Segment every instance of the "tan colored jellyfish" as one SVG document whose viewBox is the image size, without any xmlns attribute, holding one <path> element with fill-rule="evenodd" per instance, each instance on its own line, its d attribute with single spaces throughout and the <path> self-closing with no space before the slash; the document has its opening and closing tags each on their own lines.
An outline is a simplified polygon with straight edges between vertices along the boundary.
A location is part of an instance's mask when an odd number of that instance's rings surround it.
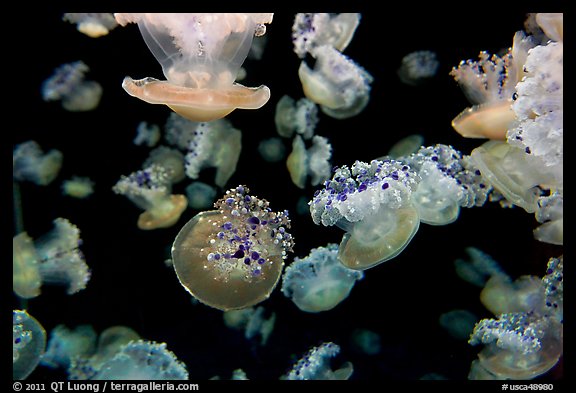
<svg viewBox="0 0 576 393">
<path fill-rule="evenodd" d="M 312 145 L 307 150 L 301 135 L 296 135 L 293 140 L 292 147 L 292 151 L 287 158 L 286 165 L 293 183 L 298 187 L 303 189 L 305 187 L 307 178 L 310 177 L 311 185 L 316 186 L 329 178 L 331 168 L 330 161 L 332 154 L 332 147 L 327 138 L 316 135 L 312 139 Z"/>
<path fill-rule="evenodd" d="M 181 229 L 174 242 L 172 249 L 173 264 L 179 281 L 189 293 L 204 304 L 225 311 L 250 307 L 268 298 L 280 278 L 287 252 L 292 251 L 293 242 L 292 237 L 286 230 L 290 223 L 287 210 L 281 213 L 272 212 L 267 201 L 250 195 L 247 187 L 239 186 L 226 192 L 225 196 L 216 202 L 215 206 L 218 210 L 202 212 L 195 216 Z"/>
<path fill-rule="evenodd" d="M 249 52 L 254 36 L 264 35 L 266 29 L 264 23 L 272 23 L 272 14 L 217 13 L 213 14 L 162 14 L 158 13 L 126 14 L 115 14 L 116 21 L 123 26 L 129 23 L 137 23 L 144 40 L 162 67 L 166 82 L 148 77 L 137 81 L 127 76 L 121 84 L 127 93 L 152 104 L 164 104 L 185 118 L 196 121 L 210 121 L 224 117 L 236 109 L 258 109 L 266 103 L 270 96 L 270 90 L 264 84 L 253 89 L 234 82 L 241 66 Z"/>
</svg>

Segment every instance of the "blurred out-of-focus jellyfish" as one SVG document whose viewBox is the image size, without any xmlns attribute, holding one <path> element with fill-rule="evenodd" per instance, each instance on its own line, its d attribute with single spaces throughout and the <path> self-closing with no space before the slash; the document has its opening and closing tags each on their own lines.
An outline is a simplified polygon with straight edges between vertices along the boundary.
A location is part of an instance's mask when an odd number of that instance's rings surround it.
<svg viewBox="0 0 576 393">
<path fill-rule="evenodd" d="M 361 14 L 357 13 L 341 13 L 337 14 L 319 13 L 297 13 L 292 28 L 292 39 L 294 47 L 294 51 L 300 58 L 304 58 L 308 53 L 313 54 L 315 48 L 319 46 L 326 45 L 333 47 L 339 51 L 344 51 L 351 41 L 360 22 Z"/>
<path fill-rule="evenodd" d="M 44 101 L 60 101 L 63 108 L 68 111 L 75 112 L 90 111 L 95 109 L 99 104 L 103 91 L 102 87 L 98 82 L 94 81 L 85 80 L 85 74 L 89 71 L 89 67 L 82 61 L 76 61 L 76 62 L 64 64 L 55 69 L 54 74 L 43 82 L 41 88 L 42 96 Z"/>
<path fill-rule="evenodd" d="M 19 297 L 27 299 L 40 295 L 42 284 L 66 286 L 69 295 L 85 289 L 91 275 L 90 271 L 79 248 L 82 242 L 79 229 L 64 218 L 58 218 L 53 221 L 54 229 L 40 237 L 35 241 L 24 231 L 13 238 L 13 290 Z"/>
<path fill-rule="evenodd" d="M 112 13 L 64 13 L 62 20 L 77 25 L 77 30 L 86 35 L 93 38 L 97 38 L 106 35 L 118 25 Z"/>
<path fill-rule="evenodd" d="M 66 370 L 69 368 L 73 360 L 77 357 L 84 357 L 93 355 L 96 349 L 97 334 L 91 325 L 82 325 L 78 326 L 74 329 L 68 329 L 65 325 L 59 324 L 51 330 L 46 351 L 41 360 L 41 364 L 50 368 L 62 368 Z"/>
<path fill-rule="evenodd" d="M 178 360 L 174 353 L 168 350 L 165 343 L 158 343 L 151 341 L 139 340 L 137 341 L 132 341 L 121 347 L 119 351 L 111 358 L 104 362 L 96 373 L 91 379 L 94 380 L 188 380 L 188 373 L 184 364 Z"/>
<path fill-rule="evenodd" d="M 474 247 L 467 247 L 465 250 L 469 257 L 469 260 L 458 258 L 454 261 L 455 271 L 460 278 L 476 286 L 483 288 L 489 278 L 496 275 L 506 277 L 508 277 L 499 264 L 489 255 Z"/>
<path fill-rule="evenodd" d="M 137 127 L 137 134 L 133 141 L 134 144 L 139 146 L 144 145 L 150 147 L 152 147 L 156 145 L 160 139 L 161 135 L 160 129 L 158 125 L 154 124 L 149 124 L 145 121 L 141 121 Z"/>
<path fill-rule="evenodd" d="M 312 146 L 306 149 L 304 141 L 300 135 L 296 135 L 293 141 L 292 147 L 292 151 L 287 158 L 286 164 L 292 180 L 294 184 L 300 188 L 305 188 L 306 180 L 310 175 L 312 185 L 316 186 L 326 180 L 330 177 L 331 166 L 330 161 L 332 154 L 332 147 L 327 138 L 317 135 L 312 138 Z"/>
<path fill-rule="evenodd" d="M 302 259 L 295 257 L 293 263 L 286 268 L 282 278 L 282 291 L 284 295 L 292 300 L 300 310 L 312 313 L 330 310 L 347 298 L 355 283 L 363 278 L 363 272 L 350 269 L 342 265 L 338 259 L 338 245 L 331 243 L 326 246 L 312 249 L 307 257 Z"/>
<path fill-rule="evenodd" d="M 415 86 L 435 76 L 437 72 L 439 65 L 436 53 L 428 50 L 422 50 L 413 52 L 403 57 L 400 68 L 398 69 L 397 73 L 401 81 L 405 84 Z"/>
<path fill-rule="evenodd" d="M 122 176 L 112 189 L 115 193 L 124 195 L 129 199 L 137 206 L 143 210 L 138 219 L 137 226 L 143 230 L 147 230 L 170 227 L 176 223 L 187 206 L 187 200 L 186 196 L 180 194 L 172 195 L 170 177 L 165 168 L 157 165 L 153 165 L 149 167 L 135 172 L 128 176 Z"/>
<path fill-rule="evenodd" d="M 534 305 L 543 303 L 545 296 L 541 281 L 538 277 L 528 275 L 520 277 L 512 282 L 507 276 L 495 275 L 488 280 L 480 294 L 480 300 L 485 307 L 495 315 L 524 311 L 529 310 L 535 307 Z"/>
<path fill-rule="evenodd" d="M 313 55 L 316 59 L 313 69 L 309 68 L 305 61 L 301 62 L 298 72 L 304 93 L 308 99 L 320 105 L 322 112 L 336 119 L 345 119 L 356 115 L 363 111 L 370 99 L 370 93 L 373 77 L 365 70 L 349 58 L 330 46 L 326 45 L 314 49 Z"/>
<path fill-rule="evenodd" d="M 224 117 L 235 109 L 258 109 L 266 103 L 270 96 L 270 90 L 263 85 L 253 89 L 234 82 L 238 72 L 250 49 L 254 37 L 265 34 L 266 29 L 264 24 L 271 23 L 273 14 L 261 13 L 168 14 L 156 13 L 132 14 L 115 14 L 116 21 L 123 26 L 129 23 L 137 23 L 141 33 L 148 47 L 162 67 L 166 82 L 150 77 L 138 80 L 126 77 L 122 84 L 127 93 L 152 104 L 164 104 L 183 117 L 196 121 L 210 121 Z"/>
<path fill-rule="evenodd" d="M 290 227 L 290 221 L 287 210 L 277 213 L 271 211 L 268 201 L 249 195 L 249 189 L 244 185 L 227 191 L 223 198 L 214 203 L 217 210 L 201 212 L 191 219 L 179 232 L 172 247 L 172 257 L 176 273 L 181 283 L 190 294 L 206 305 L 225 311 L 250 307 L 268 298 L 280 278 L 287 253 L 292 251 L 293 239 L 286 229 Z"/>
<path fill-rule="evenodd" d="M 44 154 L 40 146 L 36 141 L 31 140 L 18 144 L 13 151 L 13 176 L 16 181 L 29 181 L 35 184 L 44 186 L 50 184 L 58 175 L 62 166 L 63 156 L 60 150 L 53 149 Z"/>
<path fill-rule="evenodd" d="M 374 355 L 379 354 L 382 348 L 381 339 L 380 335 L 373 331 L 366 329 L 360 328 L 354 330 L 351 335 L 350 339 L 352 348 L 361 353 L 368 355 Z"/>
<path fill-rule="evenodd" d="M 467 341 L 474 328 L 475 325 L 479 318 L 468 310 L 457 309 L 441 314 L 438 321 L 441 327 L 445 329 L 452 337 L 458 340 Z"/>
<path fill-rule="evenodd" d="M 225 311 L 223 314 L 224 321 L 226 326 L 232 329 L 240 330 L 244 330 L 244 337 L 249 340 L 254 338 L 260 335 L 260 345 L 265 346 L 271 333 L 273 331 L 276 319 L 276 313 L 273 312 L 267 320 L 264 316 L 265 309 L 261 306 L 256 308 L 252 307 L 241 309 Z"/>
<path fill-rule="evenodd" d="M 356 161 L 350 169 L 345 165 L 335 169 L 333 178 L 324 183 L 324 189 L 316 191 L 313 199 L 309 202 L 311 215 L 315 224 L 327 226 L 335 225 L 346 231 L 339 247 L 339 259 L 348 269 L 365 270 L 395 257 L 405 248 L 418 230 L 420 222 L 417 208 L 412 203 L 411 195 L 419 181 L 417 173 L 411 170 L 409 166 L 401 162 L 393 160 L 373 160 L 369 163 Z"/>
<path fill-rule="evenodd" d="M 318 109 L 315 103 L 306 98 L 302 98 L 297 101 L 287 95 L 281 97 L 276 106 L 275 117 L 275 123 L 277 132 L 281 137 L 290 138 L 296 133 L 301 135 L 305 139 L 310 139 L 313 135 L 316 127 L 319 120 L 318 115 Z"/>
<path fill-rule="evenodd" d="M 195 181 L 188 185 L 185 190 L 188 199 L 188 203 L 190 207 L 194 209 L 203 210 L 212 207 L 214 202 L 216 198 L 216 188 L 208 184 L 199 181 Z"/>
<path fill-rule="evenodd" d="M 325 342 L 318 346 L 313 348 L 308 352 L 299 360 L 294 365 L 290 371 L 280 379 L 291 380 L 345 380 L 349 379 L 353 372 L 353 365 L 349 361 L 342 364 L 340 368 L 333 370 L 330 363 L 331 358 L 336 357 L 340 351 L 340 347 L 336 344 L 331 342 Z"/>
<path fill-rule="evenodd" d="M 72 178 L 67 180 L 63 181 L 61 188 L 64 195 L 70 196 L 76 198 L 82 199 L 86 198 L 91 195 L 94 191 L 94 183 L 91 179 L 87 177 L 83 177 L 73 176 Z"/>
<path fill-rule="evenodd" d="M 25 310 L 13 310 L 13 379 L 18 380 L 22 380 L 27 378 L 32 373 L 39 363 L 45 350 L 46 344 L 46 332 L 40 323 Z"/>
<path fill-rule="evenodd" d="M 471 138 L 484 138 L 502 140 L 506 139 L 506 132 L 516 118 L 511 106 L 516 92 L 516 85 L 523 77 L 525 73 L 523 68 L 528 52 L 535 44 L 532 38 L 520 31 L 515 34 L 512 47 L 501 57 L 497 55 L 490 56 L 486 51 L 480 52 L 478 61 L 467 60 L 460 63 L 458 67 L 454 67 L 450 74 L 462 88 L 464 93 L 473 106 L 466 109 L 453 119 L 452 124 L 453 128 L 464 137 Z"/>
<path fill-rule="evenodd" d="M 242 135 L 241 131 L 233 127 L 230 121 L 226 119 L 220 119 L 209 122 L 197 123 L 196 131 L 187 148 L 188 152 L 185 157 L 185 165 L 186 175 L 193 179 L 197 179 L 201 170 L 207 168 L 216 167 L 215 184 L 224 188 L 230 177 L 234 174 L 242 147 L 241 140 Z"/>
<path fill-rule="evenodd" d="M 418 151 L 423 145 L 424 141 L 424 137 L 419 134 L 412 134 L 396 142 L 389 150 L 387 155 L 389 158 L 396 159 L 403 156 L 407 156 Z"/>
<path fill-rule="evenodd" d="M 536 22 L 546 35 L 548 37 L 552 40 L 558 42 L 563 42 L 563 13 L 536 13 L 535 18 Z"/>
<path fill-rule="evenodd" d="M 165 146 L 158 146 L 150 151 L 148 158 L 144 161 L 143 166 L 145 168 L 154 165 L 164 166 L 169 176 L 169 181 L 173 184 L 180 182 L 186 178 L 184 163 L 184 155 L 179 150 Z"/>
<path fill-rule="evenodd" d="M 275 137 L 264 139 L 259 143 L 258 147 L 258 151 L 264 160 L 268 162 L 278 162 L 284 159 L 286 154 L 286 149 L 283 142 L 281 138 Z"/>
</svg>

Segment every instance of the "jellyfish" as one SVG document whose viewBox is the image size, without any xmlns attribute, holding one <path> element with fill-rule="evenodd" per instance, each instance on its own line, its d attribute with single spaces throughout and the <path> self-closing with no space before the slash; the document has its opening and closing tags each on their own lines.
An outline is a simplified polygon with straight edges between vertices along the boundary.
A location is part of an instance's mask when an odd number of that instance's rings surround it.
<svg viewBox="0 0 576 393">
<path fill-rule="evenodd" d="M 29 181 L 37 185 L 45 186 L 51 183 L 58 175 L 62 165 L 63 155 L 59 150 L 53 149 L 44 154 L 40 146 L 36 141 L 30 140 L 17 145 L 13 151 L 13 176 L 16 181 Z"/>
<path fill-rule="evenodd" d="M 352 348 L 361 353 L 368 355 L 377 355 L 382 350 L 381 338 L 379 334 L 371 330 L 362 328 L 358 328 L 353 330 L 350 340 L 351 342 Z"/>
<path fill-rule="evenodd" d="M 188 152 L 185 157 L 185 165 L 186 175 L 193 179 L 197 179 L 201 170 L 205 168 L 216 167 L 215 184 L 220 187 L 224 187 L 230 178 L 235 172 L 242 146 L 241 143 L 242 132 L 234 127 L 227 119 L 221 119 L 210 122 L 205 122 L 197 124 L 195 134 L 187 146 Z"/>
<path fill-rule="evenodd" d="M 140 208 L 145 211 L 139 215 L 137 227 L 143 230 L 148 230 L 171 227 L 176 223 L 187 206 L 187 198 L 183 195 L 178 194 L 174 195 L 171 194 L 171 184 L 169 175 L 167 171 L 164 167 L 156 165 L 152 165 L 149 167 L 135 172 L 128 176 L 122 176 L 112 189 L 115 193 L 124 195 Z"/>
<path fill-rule="evenodd" d="M 101 85 L 95 81 L 85 80 L 85 74 L 89 71 L 89 67 L 82 61 L 76 61 L 76 62 L 64 64 L 55 69 L 54 74 L 43 82 L 41 89 L 42 95 L 44 101 L 60 101 L 63 108 L 68 111 L 75 112 L 92 111 L 99 105 L 103 90 Z"/>
<path fill-rule="evenodd" d="M 148 47 L 162 67 L 166 82 L 150 77 L 138 80 L 126 77 L 121 85 L 127 93 L 152 104 L 163 104 L 168 106 L 175 112 L 188 119 L 195 121 L 210 121 L 224 117 L 236 109 L 258 109 L 266 103 L 270 96 L 270 90 L 263 85 L 253 89 L 234 82 L 238 72 L 250 49 L 254 36 L 265 35 L 265 24 L 272 22 L 272 14 L 226 14 L 222 13 L 208 14 L 171 14 L 148 13 L 144 14 L 115 14 L 116 21 L 123 26 L 129 23 L 137 23 L 141 33 Z"/>
<path fill-rule="evenodd" d="M 495 315 L 532 310 L 532 309 L 541 307 L 544 303 L 544 290 L 538 277 L 526 275 L 519 278 L 512 282 L 508 276 L 496 275 L 490 278 L 486 283 L 480 295 L 480 300 L 485 307 Z"/>
<path fill-rule="evenodd" d="M 417 173 L 411 170 L 409 166 L 399 161 L 391 160 L 373 160 L 369 163 L 356 161 L 350 169 L 346 166 L 335 168 L 333 178 L 324 183 L 324 189 L 316 191 L 313 199 L 309 203 L 311 216 L 315 224 L 327 226 L 335 225 L 346 231 L 340 244 L 338 256 L 341 262 L 350 269 L 365 270 L 395 257 L 405 248 L 418 230 L 420 221 L 417 208 L 412 204 L 411 195 L 419 181 Z"/>
<path fill-rule="evenodd" d="M 271 211 L 268 201 L 250 195 L 247 187 L 242 185 L 227 191 L 223 198 L 214 203 L 217 210 L 201 212 L 184 225 L 176 237 L 172 249 L 173 264 L 180 283 L 194 297 L 206 305 L 225 311 L 253 306 L 268 298 L 279 281 L 287 254 L 292 251 L 293 239 L 286 229 L 290 227 L 290 221 L 287 210 L 277 213 Z"/>
<path fill-rule="evenodd" d="M 452 337 L 458 340 L 467 341 L 471 334 L 478 319 L 473 313 L 467 310 L 460 309 L 456 309 L 445 313 L 441 314 L 438 321 L 441 327 L 445 329 Z"/>
<path fill-rule="evenodd" d="M 66 370 L 70 367 L 72 360 L 78 357 L 84 357 L 93 355 L 96 349 L 96 343 L 97 337 L 96 333 L 91 325 L 81 325 L 72 330 L 61 324 L 53 328 L 51 332 L 46 351 L 41 360 L 41 365 L 51 368 L 62 368 Z"/>
<path fill-rule="evenodd" d="M 330 364 L 330 359 L 338 355 L 340 351 L 340 346 L 332 342 L 325 342 L 317 347 L 314 347 L 295 363 L 291 370 L 280 379 L 291 380 L 345 380 L 349 379 L 353 372 L 353 365 L 349 361 L 342 364 L 340 368 L 333 370 Z"/>
<path fill-rule="evenodd" d="M 428 50 L 422 50 L 409 53 L 409 54 L 403 57 L 400 67 L 397 72 L 400 79 L 405 84 L 414 86 L 422 83 L 436 75 L 439 65 L 436 53 Z"/>
<path fill-rule="evenodd" d="M 13 310 L 13 379 L 18 380 L 24 380 L 32 373 L 39 363 L 44 353 L 46 345 L 46 332 L 41 324 L 25 310 Z"/>
<path fill-rule="evenodd" d="M 94 183 L 91 179 L 87 177 L 83 177 L 73 176 L 72 178 L 64 181 L 61 186 L 63 194 L 69 196 L 76 198 L 82 199 L 86 198 L 91 195 L 94 191 Z"/>
<path fill-rule="evenodd" d="M 186 187 L 186 193 L 188 201 L 189 206 L 194 209 L 203 210 L 212 207 L 215 200 L 217 191 L 214 187 L 207 184 L 199 181 L 195 181 Z"/>
<path fill-rule="evenodd" d="M 312 146 L 306 149 L 303 139 L 300 135 L 296 135 L 293 141 L 292 147 L 292 151 L 287 158 L 286 164 L 292 180 L 295 185 L 303 189 L 306 184 L 306 179 L 310 176 L 312 185 L 316 186 L 329 178 L 331 169 L 330 160 L 332 153 L 332 147 L 327 138 L 316 135 L 312 139 Z"/>
<path fill-rule="evenodd" d="M 297 13 L 292 28 L 292 39 L 294 47 L 294 51 L 299 58 L 303 58 L 309 53 L 314 55 L 314 49 L 323 45 L 328 45 L 340 51 L 344 51 L 351 41 L 360 22 L 361 14 L 357 13 L 341 13 L 337 14 L 319 13 Z"/>
<path fill-rule="evenodd" d="M 261 306 L 256 308 L 250 307 L 242 309 L 225 311 L 223 314 L 225 325 L 230 328 L 238 330 L 244 330 L 244 335 L 246 339 L 250 340 L 260 335 L 260 340 L 259 344 L 263 346 L 266 345 L 270 335 L 273 331 L 276 319 L 276 313 L 273 312 L 267 320 L 264 316 L 265 309 Z"/>
<path fill-rule="evenodd" d="M 160 139 L 160 128 L 155 124 L 149 124 L 145 121 L 141 121 L 137 127 L 137 134 L 133 141 L 134 144 L 139 146 L 141 145 L 145 145 L 149 147 L 152 147 L 156 145 Z"/>
<path fill-rule="evenodd" d="M 363 111 L 370 99 L 370 93 L 373 77 L 366 71 L 352 60 L 330 46 L 324 45 L 314 49 L 313 55 L 316 59 L 314 69 L 310 69 L 305 61 L 301 62 L 298 72 L 304 93 L 308 99 L 320 105 L 322 112 L 336 119 L 343 119 L 353 117 Z"/>
<path fill-rule="evenodd" d="M 342 265 L 338 259 L 338 245 L 331 243 L 326 246 L 312 249 L 307 257 L 301 259 L 296 257 L 293 263 L 286 268 L 282 278 L 282 291 L 284 295 L 292 300 L 300 310 L 312 313 L 331 310 L 347 298 L 356 281 L 361 280 L 364 276 L 363 272 L 350 269 Z"/>
<path fill-rule="evenodd" d="M 419 134 L 412 134 L 396 142 L 389 150 L 387 156 L 388 158 L 397 159 L 403 156 L 407 156 L 418 151 L 421 146 L 422 148 L 424 141 L 424 137 Z"/>
<path fill-rule="evenodd" d="M 479 61 L 462 61 L 458 67 L 454 67 L 450 74 L 463 89 L 466 96 L 473 106 L 466 109 L 453 119 L 452 126 L 461 135 L 468 138 L 486 138 L 496 140 L 504 140 L 509 129 L 516 117 L 512 108 L 512 104 L 516 91 L 516 85 L 524 76 L 523 66 L 528 52 L 536 44 L 532 38 L 519 31 L 514 36 L 513 45 L 506 54 L 501 57 L 494 55 L 490 56 L 487 52 L 483 51 L 479 53 Z"/>
<path fill-rule="evenodd" d="M 275 119 L 276 129 L 279 135 L 286 138 L 291 138 L 295 132 L 301 135 L 305 139 L 310 139 L 313 135 L 316 127 L 319 120 L 318 115 L 318 109 L 315 103 L 306 98 L 302 98 L 296 101 L 286 94 L 280 98 L 276 106 Z"/>
<path fill-rule="evenodd" d="M 148 158 L 144 161 L 143 166 L 145 168 L 154 165 L 163 166 L 166 170 L 169 176 L 169 180 L 172 185 L 180 182 L 186 178 L 184 163 L 184 155 L 179 150 L 165 146 L 159 146 L 150 151 Z"/>
<path fill-rule="evenodd" d="M 65 13 L 62 20 L 77 25 L 77 30 L 86 35 L 93 38 L 97 38 L 106 35 L 118 25 L 112 13 Z"/>
<path fill-rule="evenodd" d="M 79 248 L 82 242 L 79 229 L 65 218 L 58 218 L 53 221 L 54 229 L 34 241 L 26 232 L 22 232 L 13 238 L 13 290 L 19 297 L 27 299 L 36 297 L 40 295 L 42 284 L 66 285 L 68 295 L 73 294 L 85 289 L 91 275 L 90 269 L 85 262 L 84 257 Z"/>
<path fill-rule="evenodd" d="M 283 160 L 286 154 L 286 149 L 283 142 L 280 138 L 274 137 L 264 139 L 260 142 L 258 146 L 258 150 L 263 159 L 268 162 L 277 162 Z"/>
<path fill-rule="evenodd" d="M 509 281 L 509 278 L 500 265 L 489 255 L 474 247 L 467 247 L 465 250 L 469 257 L 469 260 L 459 258 L 454 261 L 455 271 L 460 278 L 478 287 L 483 288 L 488 280 L 493 276 L 501 276 Z"/>
</svg>

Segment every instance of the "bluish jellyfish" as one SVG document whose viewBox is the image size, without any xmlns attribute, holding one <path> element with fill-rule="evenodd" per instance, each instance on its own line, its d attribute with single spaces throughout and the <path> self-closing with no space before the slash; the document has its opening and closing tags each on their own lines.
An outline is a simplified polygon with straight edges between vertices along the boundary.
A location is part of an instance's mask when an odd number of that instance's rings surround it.
<svg viewBox="0 0 576 393">
<path fill-rule="evenodd" d="M 410 53 L 403 58 L 400 67 L 397 72 L 400 79 L 405 84 L 414 86 L 422 83 L 436 75 L 439 64 L 436 53 L 428 50 L 423 50 Z"/>
<path fill-rule="evenodd" d="M 50 184 L 58 175 L 62 165 L 63 155 L 59 150 L 53 149 L 45 154 L 38 143 L 34 141 L 27 141 L 16 146 L 13 151 L 13 176 L 16 181 L 29 181 L 35 184 L 43 186 Z"/>
<path fill-rule="evenodd" d="M 286 229 L 290 226 L 288 211 L 278 213 L 272 212 L 267 201 L 250 195 L 247 186 L 239 186 L 227 191 L 223 198 L 215 203 L 216 210 L 199 213 L 183 226 L 176 238 L 172 247 L 172 257 L 175 270 L 180 282 L 189 293 L 204 304 L 225 311 L 250 307 L 268 298 L 280 278 L 284 264 L 288 252 L 292 251 L 293 239 Z"/>
<path fill-rule="evenodd" d="M 300 310 L 313 313 L 330 310 L 347 298 L 356 281 L 363 278 L 363 272 L 350 269 L 342 265 L 338 258 L 338 244 L 328 244 L 327 246 L 312 249 L 307 257 L 301 259 L 296 257 L 293 263 L 286 268 L 282 279 L 282 291 L 284 295 L 292 300 Z"/>
<path fill-rule="evenodd" d="M 123 26 L 129 23 L 137 23 L 141 33 L 148 47 L 162 67 L 166 82 L 148 77 L 137 81 L 127 76 L 121 84 L 128 94 L 152 104 L 164 104 L 185 118 L 196 121 L 210 121 L 224 117 L 236 109 L 258 109 L 266 103 L 270 96 L 270 90 L 265 85 L 255 88 L 249 88 L 235 82 L 238 72 L 248 54 L 254 37 L 265 34 L 266 29 L 264 24 L 272 22 L 272 14 L 215 13 L 211 14 L 168 14 L 158 13 L 128 14 L 115 14 L 116 21 Z"/>
<path fill-rule="evenodd" d="M 346 362 L 339 368 L 333 369 L 331 365 L 331 358 L 335 357 L 340 353 L 340 348 L 337 344 L 330 342 L 325 342 L 318 346 L 313 348 L 308 352 L 297 362 L 287 374 L 281 377 L 281 379 L 290 380 L 345 380 L 349 379 L 353 372 L 353 366 L 351 362 Z"/>
<path fill-rule="evenodd" d="M 61 368 L 68 370 L 73 360 L 77 357 L 83 357 L 92 356 L 96 349 L 97 334 L 91 325 L 80 325 L 73 329 L 69 329 L 65 325 L 59 324 L 51 330 L 46 351 L 42 358 L 41 365 L 52 368 Z"/>
<path fill-rule="evenodd" d="M 18 380 L 26 379 L 34 370 L 38 365 L 46 347 L 46 333 L 41 324 L 24 310 L 13 310 L 13 379 Z"/>
<path fill-rule="evenodd" d="M 43 82 L 42 87 L 42 98 L 46 101 L 60 101 L 63 108 L 68 111 L 75 112 L 81 112 L 94 110 L 99 104 L 103 91 L 102 87 L 98 82 L 85 80 L 85 74 L 89 71 L 89 67 L 82 61 L 77 61 L 72 63 L 64 64 L 55 69 L 54 74 Z"/>
<path fill-rule="evenodd" d="M 194 209 L 202 210 L 207 209 L 212 207 L 214 202 L 216 198 L 217 193 L 216 188 L 210 185 L 199 181 L 195 181 L 186 187 L 186 194 L 189 202 L 189 206 Z"/>
<path fill-rule="evenodd" d="M 223 314 L 225 325 L 229 328 L 239 330 L 243 330 L 245 338 L 249 340 L 253 339 L 258 336 L 260 337 L 260 345 L 265 346 L 274 328 L 276 319 L 276 313 L 273 312 L 268 318 L 264 318 L 265 311 L 264 307 L 260 306 L 256 308 L 250 307 L 241 309 L 225 311 Z"/>
<path fill-rule="evenodd" d="M 350 339 L 352 348 L 364 354 L 369 355 L 376 355 L 381 352 L 382 348 L 382 342 L 381 338 L 379 334 L 371 330 L 362 328 L 358 328 L 353 331 Z"/>
<path fill-rule="evenodd" d="M 286 149 L 283 142 L 281 138 L 275 137 L 264 139 L 259 143 L 258 147 L 258 151 L 264 160 L 268 162 L 278 162 L 284 159 L 286 155 Z"/>
<path fill-rule="evenodd" d="M 133 141 L 134 144 L 139 146 L 144 145 L 148 147 L 152 147 L 156 145 L 159 141 L 161 136 L 160 127 L 155 124 L 150 124 L 142 120 L 137 127 L 137 132 L 136 136 Z"/>
<path fill-rule="evenodd" d="M 468 340 L 473 330 L 475 325 L 479 318 L 470 311 L 461 309 L 456 309 L 447 312 L 440 315 L 439 320 L 439 325 L 443 328 L 454 338 L 458 340 Z"/>
</svg>

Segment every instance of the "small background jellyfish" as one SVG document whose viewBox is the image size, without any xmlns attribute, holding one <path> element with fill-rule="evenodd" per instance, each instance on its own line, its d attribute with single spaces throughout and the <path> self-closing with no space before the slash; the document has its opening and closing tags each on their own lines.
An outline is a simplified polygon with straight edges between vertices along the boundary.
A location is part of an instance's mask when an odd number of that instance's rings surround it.
<svg viewBox="0 0 576 393">
<path fill-rule="evenodd" d="M 345 380 L 349 379 L 353 372 L 353 365 L 349 362 L 345 362 L 340 368 L 332 369 L 331 362 L 331 358 L 337 356 L 340 351 L 340 346 L 331 342 L 325 342 L 318 346 L 313 348 L 302 357 L 292 368 L 288 373 L 280 378 L 288 380 Z"/>
<path fill-rule="evenodd" d="M 318 109 L 315 103 L 306 98 L 302 98 L 297 101 L 287 95 L 281 97 L 276 106 L 275 119 L 276 129 L 279 135 L 286 138 L 290 138 L 296 133 L 301 135 L 305 139 L 310 139 L 313 135 L 316 127 L 319 120 L 318 115 Z"/>
<path fill-rule="evenodd" d="M 67 180 L 63 181 L 61 188 L 64 195 L 70 196 L 74 198 L 84 199 L 93 194 L 94 190 L 94 182 L 90 178 L 86 177 L 73 176 L 72 178 Z"/>
<path fill-rule="evenodd" d="M 405 84 L 414 86 L 422 83 L 436 75 L 439 65 L 436 53 L 428 50 L 424 50 L 420 51 L 416 51 L 409 54 L 402 58 L 401 65 L 397 72 L 400 79 Z"/>
<path fill-rule="evenodd" d="M 286 148 L 281 138 L 275 137 L 264 139 L 259 143 L 258 147 L 258 151 L 264 160 L 271 163 L 276 162 L 282 161 L 285 157 L 286 153 Z"/>
<path fill-rule="evenodd" d="M 13 151 L 13 176 L 16 181 L 29 181 L 38 185 L 45 186 L 51 183 L 58 175 L 62 166 L 63 156 L 62 152 L 53 148 L 45 154 L 42 150 L 39 144 L 35 141 L 31 140 L 26 142 L 21 143 L 16 146 Z"/>
<path fill-rule="evenodd" d="M 186 188 L 186 193 L 188 200 L 188 204 L 191 208 L 201 210 L 207 209 L 213 206 L 213 204 L 216 199 L 217 192 L 216 188 L 200 181 L 196 181 L 189 184 Z"/>
<path fill-rule="evenodd" d="M 332 154 L 332 147 L 327 138 L 317 135 L 312 138 L 312 145 L 307 150 L 301 135 L 296 135 L 293 140 L 291 153 L 287 157 L 286 165 L 290 174 L 293 183 L 300 188 L 305 188 L 307 178 L 310 177 L 311 186 L 316 186 L 329 178 L 331 168 L 330 161 Z"/>
<path fill-rule="evenodd" d="M 160 129 L 158 125 L 154 124 L 149 124 L 145 121 L 141 121 L 137 127 L 137 134 L 133 141 L 134 145 L 145 145 L 149 147 L 152 147 L 156 145 L 160 139 L 161 135 Z"/>
<path fill-rule="evenodd" d="M 263 346 L 267 344 L 270 335 L 273 331 L 276 319 L 276 315 L 274 312 L 267 318 L 264 317 L 265 311 L 264 307 L 260 306 L 256 308 L 251 307 L 235 310 L 224 311 L 223 316 L 225 325 L 229 328 L 244 331 L 244 336 L 248 341 L 260 336 L 259 345 Z"/>
<path fill-rule="evenodd" d="M 282 280 L 282 291 L 284 295 L 292 300 L 300 310 L 313 313 L 330 310 L 347 298 L 356 281 L 361 280 L 364 276 L 363 272 L 349 269 L 342 265 L 338 259 L 338 245 L 329 243 L 326 247 L 320 247 L 311 250 L 309 255 L 302 259 L 296 257 L 291 265 L 286 267 Z"/>
<path fill-rule="evenodd" d="M 97 38 L 106 35 L 118 25 L 112 13 L 65 13 L 62 18 L 62 20 L 77 25 L 77 30 L 82 33 L 92 38 Z"/>
<path fill-rule="evenodd" d="M 82 61 L 76 61 L 76 62 L 64 64 L 55 69 L 54 74 L 43 82 L 41 90 L 44 101 L 60 101 L 63 108 L 68 111 L 75 112 L 81 112 L 94 110 L 99 105 L 103 90 L 102 86 L 96 81 L 85 80 L 85 74 L 89 72 L 89 67 Z"/>
</svg>

